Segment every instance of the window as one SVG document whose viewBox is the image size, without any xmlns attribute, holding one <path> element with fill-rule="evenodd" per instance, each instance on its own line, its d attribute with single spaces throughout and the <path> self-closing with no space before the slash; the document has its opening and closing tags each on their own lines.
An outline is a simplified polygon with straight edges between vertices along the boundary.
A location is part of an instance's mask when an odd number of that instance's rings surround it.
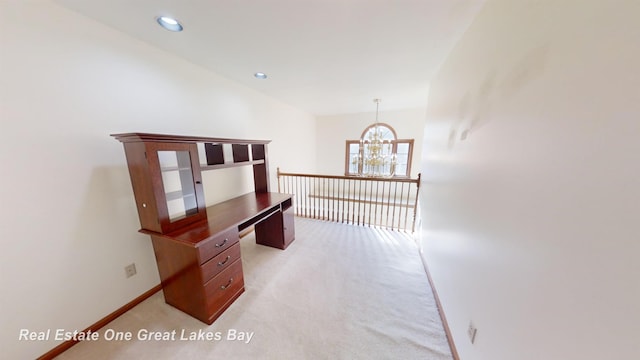
<svg viewBox="0 0 640 360">
<path fill-rule="evenodd" d="M 345 175 L 350 176 L 359 176 L 364 175 L 376 177 L 377 176 L 388 176 L 392 174 L 395 177 L 410 177 L 411 163 L 414 139 L 398 139 L 395 130 L 387 124 L 381 123 L 369 125 L 363 132 L 359 140 L 346 140 L 345 171 Z M 372 152 L 377 154 L 386 160 L 373 169 L 369 162 L 363 160 L 370 156 Z M 395 167 L 390 161 L 392 153 L 396 154 Z M 375 141 L 376 137 L 379 141 Z"/>
</svg>

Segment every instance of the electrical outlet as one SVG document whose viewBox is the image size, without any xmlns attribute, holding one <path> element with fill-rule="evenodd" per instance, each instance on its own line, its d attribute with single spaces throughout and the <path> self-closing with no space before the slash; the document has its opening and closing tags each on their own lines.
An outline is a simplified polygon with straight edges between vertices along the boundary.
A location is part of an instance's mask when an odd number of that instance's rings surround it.
<svg viewBox="0 0 640 360">
<path fill-rule="evenodd" d="M 477 331 L 477 329 L 470 321 L 467 333 L 472 344 L 474 343 L 475 338 Z"/>
<path fill-rule="evenodd" d="M 129 278 L 135 275 L 136 275 L 137 271 L 136 268 L 135 263 L 133 263 L 125 267 L 125 269 L 126 277 Z"/>
</svg>

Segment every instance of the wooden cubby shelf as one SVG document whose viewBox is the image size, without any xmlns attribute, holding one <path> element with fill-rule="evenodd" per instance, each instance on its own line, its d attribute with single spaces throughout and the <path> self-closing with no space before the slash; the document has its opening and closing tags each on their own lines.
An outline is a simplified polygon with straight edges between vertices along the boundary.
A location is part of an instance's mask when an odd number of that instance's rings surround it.
<svg viewBox="0 0 640 360">
<path fill-rule="evenodd" d="M 234 163 L 222 164 L 201 166 L 201 170 L 204 171 L 221 169 L 235 167 L 241 167 L 249 165 L 264 164 L 264 160 L 257 160 L 253 161 L 248 161 L 240 163 Z"/>
</svg>

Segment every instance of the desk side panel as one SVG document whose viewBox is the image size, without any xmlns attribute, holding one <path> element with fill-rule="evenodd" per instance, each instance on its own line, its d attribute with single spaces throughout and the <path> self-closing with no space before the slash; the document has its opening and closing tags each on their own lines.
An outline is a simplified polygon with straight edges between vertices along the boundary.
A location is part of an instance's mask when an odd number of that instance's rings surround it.
<svg viewBox="0 0 640 360">
<path fill-rule="evenodd" d="M 280 249 L 285 249 L 285 244 L 283 230 L 283 217 L 281 211 L 276 211 L 266 219 L 255 225 L 256 241 L 258 244 L 272 247 Z"/>
<path fill-rule="evenodd" d="M 140 142 L 124 143 L 125 156 L 128 164 L 128 168 L 141 227 L 147 230 L 158 232 L 162 231 L 158 218 L 158 211 L 155 199 L 153 180 L 150 175 L 149 165 L 145 155 L 146 151 L 145 144 Z"/>
<path fill-rule="evenodd" d="M 283 224 L 284 246 L 285 249 L 294 241 L 295 237 L 295 222 L 294 211 L 293 207 L 289 207 L 289 208 L 283 211 Z"/>
<path fill-rule="evenodd" d="M 202 278 L 197 250 L 196 248 L 177 242 L 162 236 L 155 235 L 151 235 L 159 273 L 161 278 L 165 300 L 169 304 L 205 322 L 209 321 L 205 310 L 206 308 L 206 301 L 202 283 Z"/>
</svg>

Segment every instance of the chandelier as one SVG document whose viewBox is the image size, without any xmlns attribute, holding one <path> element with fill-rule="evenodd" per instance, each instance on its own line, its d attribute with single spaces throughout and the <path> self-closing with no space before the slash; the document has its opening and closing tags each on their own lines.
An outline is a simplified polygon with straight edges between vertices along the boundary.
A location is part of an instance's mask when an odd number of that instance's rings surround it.
<svg viewBox="0 0 640 360">
<path fill-rule="evenodd" d="M 397 154 L 393 152 L 394 148 L 393 140 L 384 138 L 383 131 L 378 121 L 378 110 L 381 99 L 373 99 L 376 104 L 376 117 L 374 126 L 367 132 L 364 137 L 360 139 L 360 150 L 358 154 L 354 155 L 351 160 L 352 164 L 357 165 L 360 170 L 359 175 L 367 177 L 391 177 L 394 175 L 397 162 Z"/>
</svg>

